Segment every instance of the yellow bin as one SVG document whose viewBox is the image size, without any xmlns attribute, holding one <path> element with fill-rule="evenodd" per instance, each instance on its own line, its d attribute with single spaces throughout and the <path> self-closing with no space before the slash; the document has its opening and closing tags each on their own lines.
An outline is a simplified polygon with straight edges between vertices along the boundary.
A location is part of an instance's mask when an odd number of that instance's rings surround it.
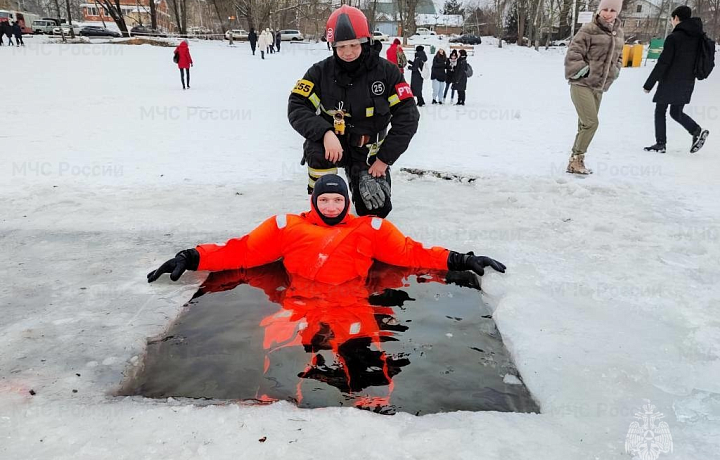
<svg viewBox="0 0 720 460">
<path fill-rule="evenodd" d="M 632 67 L 638 67 L 641 65 L 643 53 L 643 45 L 641 44 L 634 44 L 633 47 L 631 55 L 632 57 Z"/>
<path fill-rule="evenodd" d="M 622 66 L 626 68 L 631 61 L 632 51 L 632 46 L 627 44 L 623 46 L 622 55 Z"/>
</svg>

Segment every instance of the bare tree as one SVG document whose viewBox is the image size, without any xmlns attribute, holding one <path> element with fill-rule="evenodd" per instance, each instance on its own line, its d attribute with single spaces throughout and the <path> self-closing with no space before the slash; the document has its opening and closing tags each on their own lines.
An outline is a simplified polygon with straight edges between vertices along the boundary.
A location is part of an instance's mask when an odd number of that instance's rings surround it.
<svg viewBox="0 0 720 460">
<path fill-rule="evenodd" d="M 504 25 L 505 11 L 508 5 L 508 0 L 494 0 L 495 20 L 495 27 L 498 40 L 498 48 L 502 48 L 502 34 L 504 29 Z"/>
<path fill-rule="evenodd" d="M 72 19 L 70 5 L 70 0 L 66 0 L 66 7 L 68 23 L 70 27 L 70 33 L 71 39 L 75 38 L 74 30 L 72 26 Z"/>
<path fill-rule="evenodd" d="M 169 0 L 169 5 L 171 8 L 172 15 L 178 28 L 178 32 L 182 35 L 186 35 L 187 31 L 188 9 L 187 0 Z"/>
<path fill-rule="evenodd" d="M 104 7 L 118 27 L 124 37 L 128 37 L 129 34 L 123 13 L 120 4 L 120 0 L 98 0 L 100 4 Z"/>
<path fill-rule="evenodd" d="M 151 28 L 153 29 L 157 29 L 158 25 L 157 24 L 157 6 L 156 8 L 155 0 L 148 0 L 150 9 L 151 23 Z"/>
</svg>

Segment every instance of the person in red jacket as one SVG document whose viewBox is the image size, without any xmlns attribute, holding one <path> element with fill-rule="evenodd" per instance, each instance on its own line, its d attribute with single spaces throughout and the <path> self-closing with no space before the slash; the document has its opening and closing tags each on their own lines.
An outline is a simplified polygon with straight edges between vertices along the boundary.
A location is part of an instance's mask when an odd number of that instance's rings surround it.
<svg viewBox="0 0 720 460">
<path fill-rule="evenodd" d="M 440 247 L 427 248 L 403 234 L 391 223 L 383 218 L 368 216 L 356 217 L 348 213 L 350 203 L 347 184 L 339 175 L 327 174 L 317 181 L 312 194 L 310 211 L 299 215 L 290 214 L 273 216 L 245 236 L 229 240 L 225 245 L 207 244 L 184 250 L 147 275 L 148 282 L 152 282 L 168 272 L 172 281 L 177 281 L 185 270 L 201 270 L 218 271 L 261 266 L 281 259 L 289 275 L 336 286 L 356 278 L 365 278 L 374 260 L 397 266 L 450 270 L 454 271 L 471 270 L 480 275 L 484 275 L 484 268 L 488 266 L 504 274 L 506 266 L 486 256 L 477 256 L 471 252 L 463 254 Z"/>
<path fill-rule="evenodd" d="M 193 66 L 193 61 L 189 51 L 188 40 L 183 40 L 176 48 L 174 53 L 176 57 L 175 62 L 177 62 L 180 72 L 183 89 L 190 89 L 190 67 Z M 187 78 L 187 86 L 185 80 L 185 76 L 186 74 Z M 183 71 L 185 71 L 184 75 Z"/>
<path fill-rule="evenodd" d="M 401 43 L 399 39 L 395 38 L 392 45 L 387 49 L 386 54 L 387 60 L 397 65 L 401 73 L 404 74 L 404 69 L 407 64 L 407 60 L 402 49 Z M 404 61 L 402 63 L 399 61 Z"/>
</svg>

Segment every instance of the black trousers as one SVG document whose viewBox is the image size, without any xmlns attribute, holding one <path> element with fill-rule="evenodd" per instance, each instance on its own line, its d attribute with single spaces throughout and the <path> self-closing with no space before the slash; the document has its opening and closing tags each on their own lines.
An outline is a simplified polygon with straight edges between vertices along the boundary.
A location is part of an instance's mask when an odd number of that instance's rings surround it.
<svg viewBox="0 0 720 460">
<path fill-rule="evenodd" d="M 457 90 L 458 94 L 458 103 L 465 103 L 466 91 L 464 90 Z"/>
<path fill-rule="evenodd" d="M 184 89 L 186 87 L 190 87 L 190 70 L 189 68 L 185 69 L 180 69 L 181 81 Z M 187 86 L 185 80 L 185 79 L 185 75 L 187 75 Z M 185 74 L 182 72 L 185 71 Z"/>
<path fill-rule="evenodd" d="M 343 149 L 343 158 L 337 163 L 333 163 L 325 159 L 323 142 L 314 142 L 306 140 L 304 146 L 304 157 L 308 167 L 309 180 L 308 185 L 308 193 L 311 195 L 315 181 L 325 174 L 336 173 L 338 167 L 343 167 L 350 186 L 351 200 L 355 207 L 356 214 L 360 216 L 373 215 L 384 218 L 389 214 L 392 209 L 391 197 L 387 196 L 383 206 L 378 209 L 368 210 L 359 194 L 359 180 L 361 172 L 369 170 L 367 163 L 368 147 L 349 147 L 345 142 L 341 142 Z M 387 167 L 385 178 L 391 187 L 390 167 Z"/>
<path fill-rule="evenodd" d="M 16 43 L 19 47 L 20 45 L 24 46 L 24 40 L 23 42 L 22 36 L 18 35 L 15 36 L 16 42 Z"/>
<path fill-rule="evenodd" d="M 447 96 L 448 90 L 450 90 L 452 85 L 453 84 L 449 82 L 451 81 L 447 81 L 445 86 L 443 98 L 444 100 Z M 456 90 L 453 88 L 452 87 L 451 94 L 451 99 L 454 98 L 454 97 Z"/>
<path fill-rule="evenodd" d="M 255 43 L 250 43 L 251 48 L 252 52 L 252 55 L 255 55 L 256 45 Z"/>
<path fill-rule="evenodd" d="M 656 142 L 660 144 L 666 144 L 666 115 L 668 104 L 656 103 L 654 122 L 655 120 L 655 130 Z M 684 103 L 677 105 L 670 105 L 670 114 L 671 118 L 680 124 L 691 134 L 693 134 L 700 129 L 699 125 L 689 116 L 683 112 Z"/>
</svg>

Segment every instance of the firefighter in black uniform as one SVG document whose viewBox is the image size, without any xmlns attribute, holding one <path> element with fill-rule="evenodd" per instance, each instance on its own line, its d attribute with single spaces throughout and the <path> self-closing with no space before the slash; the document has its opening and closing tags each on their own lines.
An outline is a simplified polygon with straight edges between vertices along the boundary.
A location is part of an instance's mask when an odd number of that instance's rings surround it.
<svg viewBox="0 0 720 460">
<path fill-rule="evenodd" d="M 288 117 L 292 127 L 305 138 L 303 162 L 308 164 L 309 179 L 308 192 L 311 193 L 316 180 L 323 175 L 336 173 L 338 166 L 344 167 L 357 215 L 387 216 L 392 208 L 390 197 L 390 167 L 407 148 L 418 127 L 419 115 L 412 92 L 396 65 L 380 58 L 378 52 L 373 49 L 367 19 L 359 9 L 345 5 L 332 12 L 327 24 L 326 34 L 328 42 L 333 44 L 333 56 L 314 64 L 296 85 L 289 98 Z"/>
</svg>

